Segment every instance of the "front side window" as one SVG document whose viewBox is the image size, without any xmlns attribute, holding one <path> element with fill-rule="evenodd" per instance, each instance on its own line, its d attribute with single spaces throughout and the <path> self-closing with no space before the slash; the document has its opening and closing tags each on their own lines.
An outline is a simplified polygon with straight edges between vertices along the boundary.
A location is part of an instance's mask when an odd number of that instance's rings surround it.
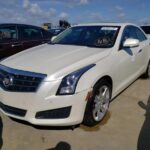
<svg viewBox="0 0 150 150">
<path fill-rule="evenodd" d="M 123 33 L 122 40 L 123 43 L 126 39 L 130 38 L 130 31 L 128 27 L 126 27 Z"/>
<path fill-rule="evenodd" d="M 42 39 L 42 35 L 41 30 L 38 29 L 33 27 L 23 26 L 25 27 L 21 27 L 21 38 L 24 39 L 31 40 L 38 39 Z"/>
<path fill-rule="evenodd" d="M 123 43 L 124 43 L 126 39 L 130 38 L 134 39 L 138 39 L 138 37 L 136 33 L 136 28 L 133 26 L 126 26 L 128 27 L 124 27 L 126 28 L 124 29 L 121 41 L 120 48 L 121 50 L 123 47 Z"/>
<path fill-rule="evenodd" d="M 73 27 L 66 30 L 59 35 L 57 37 L 52 43 L 53 44 L 57 44 L 74 45 L 88 46 L 92 47 L 109 48 L 114 46 L 116 40 L 120 27 L 116 26 L 80 26 L 76 27 Z"/>
<path fill-rule="evenodd" d="M 136 33 L 138 37 L 139 41 L 141 41 L 141 42 L 147 39 L 140 29 L 136 27 Z"/>
<path fill-rule="evenodd" d="M 4 27 L 0 27 L 0 41 L 7 42 L 12 41 L 17 39 L 17 33 L 16 26 L 6 26 Z"/>
</svg>

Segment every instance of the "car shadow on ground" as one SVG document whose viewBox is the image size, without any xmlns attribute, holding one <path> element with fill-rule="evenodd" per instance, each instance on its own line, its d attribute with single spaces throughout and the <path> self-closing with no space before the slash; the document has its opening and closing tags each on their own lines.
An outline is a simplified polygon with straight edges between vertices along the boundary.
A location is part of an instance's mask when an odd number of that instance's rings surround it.
<svg viewBox="0 0 150 150">
<path fill-rule="evenodd" d="M 49 150 L 71 150 L 71 147 L 68 143 L 64 142 L 59 142 L 56 146 L 55 148 L 46 149 Z"/>
<path fill-rule="evenodd" d="M 34 125 L 22 120 L 20 120 L 13 118 L 10 117 L 10 119 L 18 123 L 25 125 L 30 126 L 36 129 L 41 130 L 73 130 L 79 127 L 81 125 L 67 126 L 39 126 L 41 125 L 37 126 L 39 125 Z"/>
<path fill-rule="evenodd" d="M 140 132 L 140 134 L 138 140 L 137 150 L 150 150 L 150 95 L 147 103 L 148 104 L 145 104 L 141 101 L 138 103 L 140 107 L 146 111 L 145 116 L 145 120 Z"/>
<path fill-rule="evenodd" d="M 3 143 L 2 137 L 3 125 L 1 117 L 0 118 L 0 150 L 1 150 Z"/>
</svg>

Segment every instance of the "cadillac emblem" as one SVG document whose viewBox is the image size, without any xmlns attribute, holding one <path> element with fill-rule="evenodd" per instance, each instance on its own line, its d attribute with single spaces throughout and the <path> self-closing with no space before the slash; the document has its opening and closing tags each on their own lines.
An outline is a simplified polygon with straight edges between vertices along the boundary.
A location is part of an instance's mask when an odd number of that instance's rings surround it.
<svg viewBox="0 0 150 150">
<path fill-rule="evenodd" d="M 6 76 L 5 78 L 4 76 L 3 83 L 3 84 L 6 88 L 12 86 L 13 84 L 13 77 L 11 76 Z"/>
</svg>

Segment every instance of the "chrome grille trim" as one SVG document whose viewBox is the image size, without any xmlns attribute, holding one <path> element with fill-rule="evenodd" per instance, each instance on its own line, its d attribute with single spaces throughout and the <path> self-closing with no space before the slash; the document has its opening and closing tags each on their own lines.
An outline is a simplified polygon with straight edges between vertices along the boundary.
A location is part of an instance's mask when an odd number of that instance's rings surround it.
<svg viewBox="0 0 150 150">
<path fill-rule="evenodd" d="M 36 92 L 38 89 L 41 83 L 46 77 L 48 75 L 44 74 L 38 73 L 26 71 L 10 68 L 3 65 L 0 65 L 0 87 L 6 91 L 13 92 Z M 7 77 L 12 77 L 13 79 L 13 85 L 11 85 L 7 87 L 5 86 L 3 82 L 4 78 L 6 78 Z"/>
</svg>

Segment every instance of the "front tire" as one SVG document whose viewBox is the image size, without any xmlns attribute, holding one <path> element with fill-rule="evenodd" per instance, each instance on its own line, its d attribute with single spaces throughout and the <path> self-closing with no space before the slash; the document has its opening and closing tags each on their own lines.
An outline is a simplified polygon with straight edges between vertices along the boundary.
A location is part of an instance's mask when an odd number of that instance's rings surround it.
<svg viewBox="0 0 150 150">
<path fill-rule="evenodd" d="M 83 124 L 87 126 L 91 126 L 91 127 L 96 125 L 103 119 L 107 112 L 109 107 L 109 103 L 111 99 L 112 88 L 110 84 L 105 80 L 104 81 L 103 79 L 99 81 L 98 84 L 95 85 L 93 89 L 93 96 L 88 100 L 83 121 Z"/>
</svg>

